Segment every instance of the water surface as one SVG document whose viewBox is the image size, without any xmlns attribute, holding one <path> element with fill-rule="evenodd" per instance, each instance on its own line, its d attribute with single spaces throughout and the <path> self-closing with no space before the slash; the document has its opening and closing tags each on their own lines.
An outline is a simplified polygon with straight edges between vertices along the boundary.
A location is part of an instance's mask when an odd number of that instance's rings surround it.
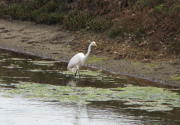
<svg viewBox="0 0 180 125">
<path fill-rule="evenodd" d="M 44 59 L 32 56 L 13 53 L 6 51 L 0 51 L 0 120 L 0 124 L 7 125 L 20 125 L 25 123 L 31 125 L 41 124 L 46 125 L 61 125 L 59 124 L 68 125 L 113 125 L 122 124 L 126 125 L 139 124 L 164 124 L 175 125 L 180 123 L 180 93 L 179 89 L 168 86 L 164 86 L 160 84 L 125 76 L 114 75 L 97 70 L 83 68 L 81 74 L 81 78 L 77 77 L 74 77 L 73 73 L 66 71 L 66 63 L 62 63 L 51 60 Z"/>
</svg>

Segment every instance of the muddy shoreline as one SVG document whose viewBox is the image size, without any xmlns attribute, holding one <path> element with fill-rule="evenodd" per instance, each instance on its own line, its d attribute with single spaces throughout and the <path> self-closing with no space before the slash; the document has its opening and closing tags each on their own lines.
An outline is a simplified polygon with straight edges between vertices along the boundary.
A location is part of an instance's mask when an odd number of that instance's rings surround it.
<svg viewBox="0 0 180 125">
<path fill-rule="evenodd" d="M 76 35 L 74 33 L 63 30 L 62 26 L 56 25 L 52 25 L 54 26 L 36 24 L 31 22 L 13 21 L 0 20 L 0 49 L 10 50 L 11 51 L 28 54 L 56 60 L 59 61 L 68 62 L 71 57 L 79 51 L 70 49 L 76 39 Z M 110 72 L 116 74 L 120 74 L 124 75 L 131 76 L 156 82 L 159 84 L 180 87 L 180 58 L 172 59 L 146 60 L 135 60 L 125 59 L 115 60 L 111 58 L 111 55 L 104 56 L 96 54 L 92 52 L 86 64 L 87 68 L 88 67 L 99 69 Z M 98 46 L 98 41 L 96 41 L 96 42 Z M 87 41 L 87 46 L 89 44 Z M 144 84 L 148 83 L 146 81 Z"/>
</svg>

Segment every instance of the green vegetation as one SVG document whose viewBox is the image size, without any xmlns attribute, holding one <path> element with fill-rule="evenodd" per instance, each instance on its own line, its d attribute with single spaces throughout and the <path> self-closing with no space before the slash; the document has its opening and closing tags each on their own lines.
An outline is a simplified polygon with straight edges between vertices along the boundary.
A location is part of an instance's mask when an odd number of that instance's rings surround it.
<svg viewBox="0 0 180 125">
<path fill-rule="evenodd" d="M 170 77 L 172 78 L 170 79 L 175 80 L 180 82 L 180 76 L 178 74 Z"/>
<path fill-rule="evenodd" d="M 70 30 L 77 30 L 82 29 L 87 27 L 86 24 L 88 21 L 92 19 L 91 15 L 87 13 L 79 13 L 76 11 L 71 11 L 66 14 L 68 14 L 65 19 L 63 24 L 65 27 L 66 28 Z"/>
<path fill-rule="evenodd" d="M 95 56 L 93 56 L 89 57 L 89 59 L 87 61 L 87 63 L 96 62 L 102 61 L 101 62 L 105 60 L 107 60 L 107 58 L 102 58 L 104 57 L 99 58 Z"/>
<path fill-rule="evenodd" d="M 104 31 L 110 28 L 111 24 L 111 22 L 107 19 L 100 17 L 102 18 L 99 17 L 97 18 L 95 18 L 90 21 L 89 21 L 87 25 L 89 29 L 96 31 Z"/>
<path fill-rule="evenodd" d="M 124 36 L 124 33 L 123 28 L 120 27 L 117 27 L 113 28 L 111 31 L 110 29 L 109 36 L 111 38 L 115 38 L 119 36 Z"/>
<path fill-rule="evenodd" d="M 87 77 L 88 76 L 94 77 L 93 76 L 97 77 L 102 75 L 98 72 L 87 70 L 81 70 L 80 72 L 81 76 L 85 76 L 84 75 Z M 63 73 L 67 75 L 74 75 L 75 74 L 75 70 L 74 72 L 70 71 L 64 71 Z M 78 75 L 77 77 L 79 77 Z"/>
<path fill-rule="evenodd" d="M 161 88 L 151 87 L 147 87 L 131 86 L 123 88 L 115 88 L 107 89 L 88 87 L 78 87 L 62 86 L 58 86 L 45 84 L 31 83 L 26 83 L 25 81 L 25 83 L 17 85 L 15 89 L 11 89 L 4 91 L 3 96 L 6 97 L 11 97 L 19 95 L 20 96 L 27 98 L 34 98 L 39 99 L 43 101 L 58 101 L 68 103 L 75 103 L 86 104 L 90 103 L 94 101 L 106 101 L 115 100 L 120 101 L 129 107 L 126 108 L 133 109 L 138 109 L 147 111 L 151 112 L 158 111 L 168 111 L 173 110 L 174 107 L 180 107 L 179 100 L 180 102 L 180 96 L 178 93 L 168 90 Z"/>
<path fill-rule="evenodd" d="M 179 32 L 178 29 L 178 25 L 180 25 L 179 16 L 179 4 L 177 0 L 157 0 L 159 1 L 151 0 L 121 0 L 123 1 L 116 0 L 112 1 L 108 0 L 96 0 L 92 1 L 82 0 L 71 2 L 73 1 L 67 0 L 31 0 L 27 1 L 21 0 L 9 0 L 12 2 L 1 2 L 0 9 L 0 17 L 3 18 L 34 21 L 38 23 L 51 24 L 58 24 L 63 25 L 63 27 L 69 30 L 74 31 L 80 30 L 87 31 L 93 31 L 102 35 L 103 39 L 110 38 L 109 42 L 112 42 L 112 45 L 115 43 L 121 43 L 114 40 L 119 37 L 121 41 L 130 41 L 127 46 L 134 47 L 138 47 L 144 51 L 140 54 L 150 51 L 157 53 L 165 52 L 165 56 L 169 55 L 178 56 L 180 53 L 180 42 L 178 36 Z M 126 56 L 133 57 L 139 53 L 135 52 L 133 56 L 133 53 L 128 53 L 130 51 L 128 49 L 122 53 L 127 53 Z M 138 57 L 144 57 L 143 55 Z M 109 48 L 107 48 L 108 51 L 111 47 Z"/>
</svg>

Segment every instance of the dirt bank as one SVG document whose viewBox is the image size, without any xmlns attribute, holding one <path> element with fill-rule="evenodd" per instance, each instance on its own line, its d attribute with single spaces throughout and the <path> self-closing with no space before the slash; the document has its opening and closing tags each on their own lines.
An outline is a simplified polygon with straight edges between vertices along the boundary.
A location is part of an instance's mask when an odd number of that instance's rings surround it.
<svg viewBox="0 0 180 125">
<path fill-rule="evenodd" d="M 29 22 L 14 21 L 10 21 L 0 20 L 0 48 L 4 49 L 11 50 L 18 52 L 32 54 L 32 55 L 41 56 L 45 58 L 50 58 L 61 61 L 68 62 L 70 58 L 82 48 L 72 49 L 74 43 L 78 43 L 75 41 L 81 41 L 81 39 L 77 33 L 65 31 L 61 26 L 57 25 L 50 26 L 48 25 L 41 25 Z M 148 60 L 136 60 L 122 59 L 116 60 L 112 58 L 113 54 L 103 54 L 100 52 L 102 45 L 97 48 L 93 48 L 92 53 L 86 64 L 86 66 L 100 69 L 112 72 L 113 73 L 127 75 L 149 80 L 169 85 L 176 86 L 180 87 L 180 59 L 174 59 Z M 82 43 L 86 49 L 90 41 L 84 42 L 82 37 Z M 96 42 L 98 46 L 98 41 L 96 41 Z M 112 53 L 116 55 L 116 52 Z"/>
</svg>

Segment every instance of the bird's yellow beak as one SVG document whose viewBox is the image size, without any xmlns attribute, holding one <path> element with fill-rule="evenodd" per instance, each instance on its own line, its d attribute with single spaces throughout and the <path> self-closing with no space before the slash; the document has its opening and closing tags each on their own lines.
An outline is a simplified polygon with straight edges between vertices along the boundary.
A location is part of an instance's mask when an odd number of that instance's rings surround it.
<svg viewBox="0 0 180 125">
<path fill-rule="evenodd" d="M 94 46 L 97 46 L 96 42 L 95 44 L 94 42 Z"/>
</svg>

